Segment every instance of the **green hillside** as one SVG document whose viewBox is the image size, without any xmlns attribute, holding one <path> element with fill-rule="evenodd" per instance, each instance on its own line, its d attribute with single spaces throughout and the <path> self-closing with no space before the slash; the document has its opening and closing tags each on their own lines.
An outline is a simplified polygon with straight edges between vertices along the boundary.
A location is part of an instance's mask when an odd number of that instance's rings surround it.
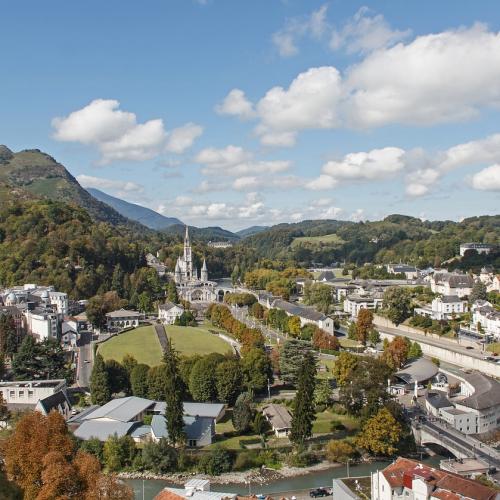
<svg viewBox="0 0 500 500">
<path fill-rule="evenodd" d="M 107 222 L 116 225 L 120 224 L 131 225 L 131 221 L 106 204 L 99 201 L 90 195 L 67 170 L 64 166 L 47 154 L 37 149 L 23 151 L 15 153 L 5 146 L 0 146 L 0 182 L 13 188 L 18 188 L 37 197 L 47 198 L 52 200 L 73 203 L 87 210 L 94 219 Z M 134 223 L 137 230 L 141 228 L 139 224 Z"/>
</svg>

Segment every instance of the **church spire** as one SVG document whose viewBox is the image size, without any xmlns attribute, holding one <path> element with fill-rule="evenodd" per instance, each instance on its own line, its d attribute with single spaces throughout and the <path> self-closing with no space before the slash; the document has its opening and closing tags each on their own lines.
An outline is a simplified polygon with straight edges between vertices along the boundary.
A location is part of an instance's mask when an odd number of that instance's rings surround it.
<svg viewBox="0 0 500 500">
<path fill-rule="evenodd" d="M 188 226 L 186 224 L 185 229 L 185 237 L 184 244 L 185 246 L 189 246 L 190 245 L 189 230 Z"/>
</svg>

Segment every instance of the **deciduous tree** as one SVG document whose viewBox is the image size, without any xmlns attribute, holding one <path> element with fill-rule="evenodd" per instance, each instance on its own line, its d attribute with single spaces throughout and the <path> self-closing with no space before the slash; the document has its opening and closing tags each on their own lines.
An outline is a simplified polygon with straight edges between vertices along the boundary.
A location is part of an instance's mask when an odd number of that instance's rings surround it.
<svg viewBox="0 0 500 500">
<path fill-rule="evenodd" d="M 365 346 L 369 333 L 373 327 L 373 312 L 368 309 L 362 308 L 359 312 L 357 317 L 356 328 L 357 340 Z"/>
<path fill-rule="evenodd" d="M 355 453 L 355 449 L 352 444 L 345 440 L 331 440 L 327 443 L 326 450 L 326 455 L 327 459 L 331 462 L 337 462 L 344 463 L 353 457 Z"/>
<path fill-rule="evenodd" d="M 402 434 L 402 427 L 390 412 L 386 408 L 382 408 L 366 422 L 356 440 L 358 446 L 375 455 L 393 455 L 397 450 L 396 446 L 399 442 Z"/>
<path fill-rule="evenodd" d="M 397 336 L 387 345 L 384 351 L 383 355 L 383 359 L 390 368 L 394 370 L 399 370 L 406 362 L 408 358 L 409 348 L 408 342 L 403 337 Z"/>
<path fill-rule="evenodd" d="M 383 301 L 384 309 L 386 310 L 388 318 L 397 326 L 410 316 L 411 294 L 407 288 L 395 287 L 390 287 L 384 292 Z"/>
<path fill-rule="evenodd" d="M 218 400 L 225 403 L 232 404 L 235 402 L 236 398 L 241 391 L 242 383 L 242 373 L 239 361 L 236 359 L 231 359 L 221 362 L 216 369 L 216 387 Z"/>
<path fill-rule="evenodd" d="M 333 370 L 333 374 L 335 378 L 338 385 L 341 386 L 345 385 L 348 382 L 353 371 L 357 365 L 358 357 L 346 351 L 342 351 L 337 358 L 334 365 Z"/>
</svg>

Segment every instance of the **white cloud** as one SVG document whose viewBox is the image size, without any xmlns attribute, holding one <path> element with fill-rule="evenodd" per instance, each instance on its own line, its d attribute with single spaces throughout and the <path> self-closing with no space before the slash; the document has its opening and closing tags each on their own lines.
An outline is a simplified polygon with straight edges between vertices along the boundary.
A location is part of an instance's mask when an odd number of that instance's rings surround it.
<svg viewBox="0 0 500 500">
<path fill-rule="evenodd" d="M 328 28 L 328 24 L 326 20 L 327 9 L 329 7 L 325 4 L 318 9 L 312 12 L 310 16 L 292 18 L 287 20 L 284 28 L 273 34 L 272 41 L 281 57 L 290 57 L 296 55 L 299 51 L 297 43 L 302 38 L 307 36 L 317 39 L 321 38 Z"/>
<path fill-rule="evenodd" d="M 484 25 L 476 24 L 470 28 L 446 31 L 441 33 L 419 36 L 406 45 L 401 43 L 389 49 L 382 49 L 372 53 L 360 63 L 350 69 L 344 83 L 348 98 L 345 104 L 346 121 L 354 126 L 365 127 L 375 127 L 393 123 L 428 125 L 445 122 L 466 120 L 477 115 L 482 107 L 500 104 L 500 34 L 487 31 Z"/>
<path fill-rule="evenodd" d="M 381 14 L 373 15 L 367 7 L 363 7 L 340 29 L 336 29 L 332 30 L 330 42 L 330 48 L 333 50 L 345 49 L 347 53 L 367 53 L 377 49 L 388 47 L 410 35 L 410 30 L 402 31 L 392 29 Z"/>
<path fill-rule="evenodd" d="M 255 117 L 255 111 L 251 102 L 246 97 L 244 92 L 239 89 L 232 89 L 220 104 L 216 105 L 215 109 L 218 114 L 236 116 L 242 119 L 249 119 Z"/>
<path fill-rule="evenodd" d="M 172 152 L 182 152 L 189 147 L 197 136 L 201 134 L 201 127 L 191 123 L 172 131 L 169 136 L 161 119 L 154 119 L 141 123 L 137 123 L 136 114 L 119 110 L 120 103 L 116 100 L 96 99 L 86 106 L 63 117 L 57 117 L 52 120 L 52 125 L 54 129 L 54 138 L 59 141 L 76 142 L 97 147 L 101 155 L 99 163 L 103 165 L 118 161 L 145 161 L 156 157 L 166 148 Z"/>
<path fill-rule="evenodd" d="M 256 104 L 255 110 L 258 121 L 255 131 L 263 145 L 289 147 L 295 144 L 298 132 L 308 129 L 373 128 L 394 124 L 429 126 L 442 123 L 468 120 L 476 116 L 485 108 L 498 108 L 500 104 L 500 33 L 491 32 L 482 24 L 433 34 L 421 35 L 406 43 L 391 44 L 406 33 L 383 30 L 385 20 L 377 16 L 367 16 L 364 10 L 356 19 L 361 27 L 367 22 L 374 32 L 365 32 L 357 25 L 345 32 L 358 35 L 363 34 L 365 39 L 356 38 L 355 49 L 367 51 L 369 47 L 380 47 L 366 54 L 364 59 L 350 67 L 342 74 L 334 66 L 314 67 L 300 73 L 293 79 L 288 88 L 281 86 L 272 87 Z M 245 97 L 243 110 L 254 109 Z M 241 117 L 246 112 L 240 110 L 233 113 Z"/>
<path fill-rule="evenodd" d="M 252 154 L 241 147 L 232 145 L 230 145 L 220 149 L 211 147 L 201 150 L 194 158 L 196 162 L 204 164 L 209 168 L 219 168 L 226 169 L 249 160 L 252 158 Z"/>
<path fill-rule="evenodd" d="M 407 186 L 405 192 L 412 197 L 418 197 L 427 194 L 433 184 L 434 185 L 439 179 L 441 174 L 438 170 L 431 168 L 426 168 L 424 169 L 419 169 L 409 173 L 406 177 Z"/>
<path fill-rule="evenodd" d="M 175 198 L 174 203 L 178 206 L 188 206 L 193 204 L 193 200 L 191 197 L 185 196 L 179 196 Z"/>
<path fill-rule="evenodd" d="M 443 154 L 439 164 L 439 168 L 444 171 L 448 171 L 462 166 L 483 163 L 500 162 L 500 134 L 494 134 L 483 139 L 471 141 L 466 143 L 460 144 L 450 148 Z"/>
<path fill-rule="evenodd" d="M 472 178 L 472 187 L 477 190 L 496 191 L 500 191 L 500 164 L 496 164 L 486 168 L 475 174 Z"/>
<path fill-rule="evenodd" d="M 359 222 L 365 219 L 366 218 L 365 215 L 364 209 L 358 208 L 350 215 L 350 220 L 354 221 L 355 222 Z"/>
<path fill-rule="evenodd" d="M 165 149 L 169 152 L 177 154 L 182 154 L 191 147 L 196 139 L 203 134 L 203 127 L 193 123 L 188 123 L 180 127 L 173 129 L 168 135 Z"/>
<path fill-rule="evenodd" d="M 77 181 L 85 188 L 91 188 L 108 190 L 126 192 L 137 192 L 142 193 L 144 189 L 143 185 L 130 181 L 117 180 L 85 175 L 83 174 L 76 177 Z"/>
<path fill-rule="evenodd" d="M 312 128 L 332 128 L 338 124 L 337 105 L 341 96 L 341 79 L 338 70 L 332 67 L 320 67 L 310 69 L 300 74 L 293 80 L 288 89 L 277 87 L 270 89 L 257 105 L 257 110 L 261 121 L 256 131 L 264 144 L 293 145 L 295 141 L 295 135 L 297 130 Z"/>
<path fill-rule="evenodd" d="M 313 190 L 330 189 L 338 185 L 339 182 L 346 181 L 369 180 L 381 179 L 393 176 L 403 170 L 405 166 L 404 157 L 405 151 L 399 148 L 391 147 L 387 147 L 382 149 L 375 149 L 368 152 L 360 152 L 347 154 L 339 161 L 329 161 L 322 166 L 322 174 L 317 178 L 309 182 L 306 187 Z"/>
<path fill-rule="evenodd" d="M 260 176 L 246 176 L 240 177 L 233 182 L 232 187 L 237 190 L 243 191 L 250 190 L 281 189 L 290 189 L 300 187 L 304 184 L 303 180 L 295 176 L 273 176 L 268 174 Z"/>
</svg>

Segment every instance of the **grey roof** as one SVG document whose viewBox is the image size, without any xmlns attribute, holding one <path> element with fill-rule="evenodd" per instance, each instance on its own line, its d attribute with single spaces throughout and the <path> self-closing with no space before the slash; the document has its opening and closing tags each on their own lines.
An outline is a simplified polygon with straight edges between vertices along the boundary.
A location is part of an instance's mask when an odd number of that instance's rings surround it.
<svg viewBox="0 0 500 500">
<path fill-rule="evenodd" d="M 140 317 L 143 315 L 139 312 L 130 310 L 120 309 L 119 310 L 113 311 L 106 314 L 106 317 L 113 318 L 134 317 Z"/>
<path fill-rule="evenodd" d="M 213 424 L 213 418 L 205 417 L 198 417 L 184 416 L 184 430 L 187 439 L 198 440 L 202 438 L 208 431 L 210 431 Z M 151 422 L 151 429 L 156 438 L 168 438 L 168 433 L 165 416 L 161 415 L 154 415 Z"/>
<path fill-rule="evenodd" d="M 433 408 L 437 409 L 451 407 L 453 406 L 444 393 L 438 391 L 436 392 L 428 392 L 425 397 L 428 402 Z"/>
<path fill-rule="evenodd" d="M 163 310 L 167 310 L 167 311 L 175 307 L 178 307 L 182 309 L 184 308 L 180 305 L 175 304 L 171 302 L 168 301 L 163 304 L 160 304 L 158 307 Z"/>
<path fill-rule="evenodd" d="M 156 498 L 160 499 L 167 498 L 172 498 L 172 494 L 177 496 L 191 500 L 220 500 L 237 498 L 239 496 L 235 493 L 222 492 L 208 491 L 201 491 L 196 489 L 192 491 L 187 492 L 185 488 L 178 488 L 166 487 L 160 492 Z"/>
<path fill-rule="evenodd" d="M 333 280 L 335 277 L 335 273 L 332 271 L 322 271 L 317 278 L 317 281 L 319 281 L 328 280 L 326 281 Z"/>
<path fill-rule="evenodd" d="M 85 417 L 100 407 L 97 405 L 92 405 L 76 415 L 71 416 L 68 420 L 68 424 L 73 423 L 77 424 L 82 423 L 85 419 Z"/>
<path fill-rule="evenodd" d="M 271 424 L 274 429 L 287 429 L 291 428 L 292 417 L 290 413 L 287 408 L 281 405 L 275 404 L 269 404 L 264 407 L 262 411 L 264 415 L 268 418 Z"/>
<path fill-rule="evenodd" d="M 471 373 L 463 373 L 462 378 L 474 388 L 474 393 L 462 400 L 456 403 L 473 409 L 480 410 L 500 405 L 500 382 L 492 378 L 486 376 L 478 372 L 473 372 Z"/>
<path fill-rule="evenodd" d="M 141 438 L 145 436 L 147 436 L 151 434 L 151 426 L 149 425 L 142 425 L 140 426 L 135 428 L 130 435 L 133 438 Z"/>
<path fill-rule="evenodd" d="M 214 403 L 205 403 L 187 402 L 183 403 L 184 414 L 188 416 L 193 416 L 208 417 L 216 419 L 220 416 L 224 409 L 224 404 Z"/>
<path fill-rule="evenodd" d="M 62 407 L 67 406 L 67 408 L 71 410 L 71 405 L 66 395 L 62 390 L 57 392 L 39 400 L 37 404 L 41 406 L 47 415 L 51 410 L 55 409 L 55 410 L 59 411 Z"/>
<path fill-rule="evenodd" d="M 90 420 L 104 418 L 112 419 L 117 421 L 128 422 L 133 419 L 139 414 L 154 404 L 154 401 L 134 396 L 116 399 L 110 401 L 84 417 L 84 420 Z"/>
<path fill-rule="evenodd" d="M 139 425 L 137 422 L 122 422 L 114 420 L 109 421 L 103 420 L 86 420 L 74 432 L 75 436 L 81 439 L 86 440 L 90 439 L 94 437 L 102 441 L 106 441 L 111 436 L 115 434 L 119 437 L 121 437 L 127 434 L 135 427 Z"/>
<path fill-rule="evenodd" d="M 441 297 L 441 301 L 444 303 L 450 303 L 463 302 L 462 298 L 461 300 L 457 295 L 446 295 Z"/>
<path fill-rule="evenodd" d="M 394 273 L 417 272 L 417 268 L 416 267 L 403 264 L 398 264 L 400 265 L 393 265 L 391 266 Z"/>
<path fill-rule="evenodd" d="M 277 299 L 272 302 L 272 307 L 275 308 L 281 309 L 288 313 L 292 315 L 298 316 L 312 321 L 323 321 L 328 318 L 326 315 L 312 308 L 302 306 L 285 301 L 281 299 Z"/>
<path fill-rule="evenodd" d="M 420 358 L 409 362 L 394 375 L 408 384 L 417 383 L 428 380 L 435 376 L 438 372 L 438 367 L 430 360 L 424 358 Z"/>
<path fill-rule="evenodd" d="M 474 284 L 474 280 L 471 276 L 466 274 L 452 273 L 434 273 L 434 281 L 443 283 L 448 282 L 450 287 L 457 288 L 472 288 Z"/>
</svg>

